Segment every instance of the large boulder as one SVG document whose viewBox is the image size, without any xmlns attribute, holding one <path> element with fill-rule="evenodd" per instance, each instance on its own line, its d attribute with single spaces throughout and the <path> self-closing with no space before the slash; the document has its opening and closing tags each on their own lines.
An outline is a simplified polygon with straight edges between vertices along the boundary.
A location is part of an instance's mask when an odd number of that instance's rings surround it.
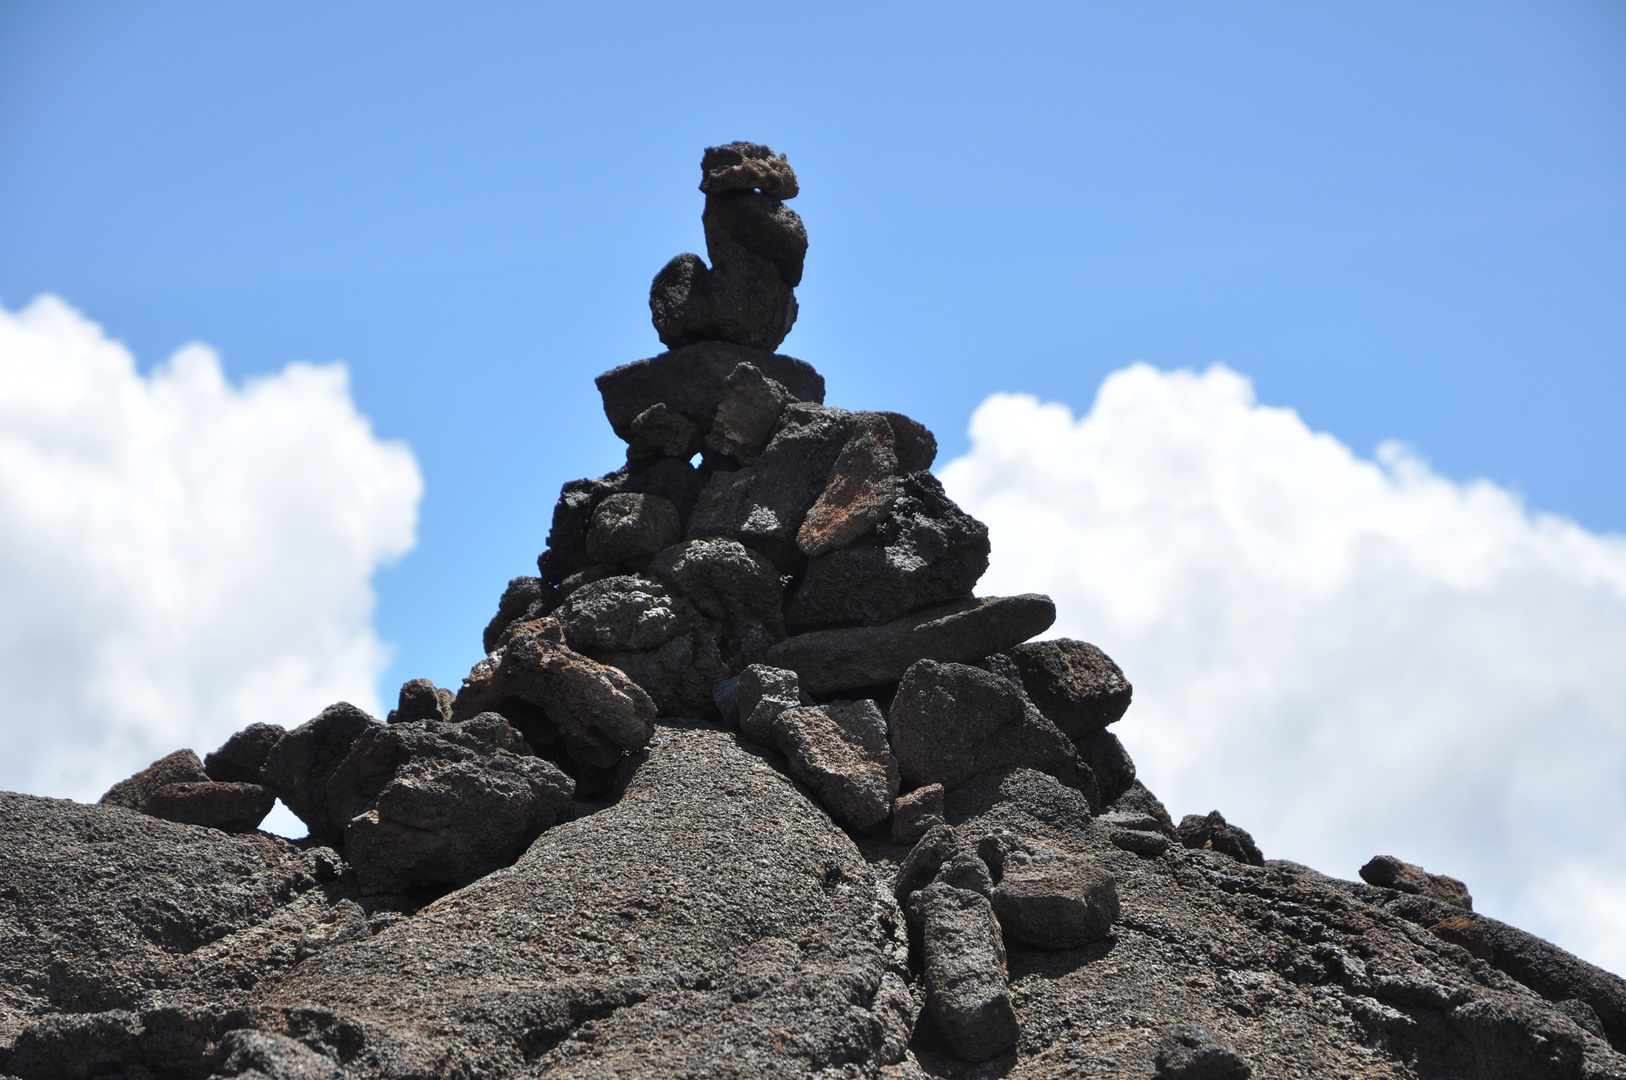
<svg viewBox="0 0 1626 1080">
<path fill-rule="evenodd" d="M 1076 753 L 1067 738 L 1024 700 L 1020 692 L 1006 680 L 970 665 L 921 660 L 908 668 L 894 698 L 889 717 L 891 742 L 904 778 L 913 787 L 937 782 L 951 787 L 977 774 L 1015 767 L 1029 767 L 1071 780 L 1077 771 Z"/>
<path fill-rule="evenodd" d="M 257 827 L 275 803 L 276 795 L 260 784 L 213 781 L 193 751 L 183 750 L 168 755 L 111 788 L 100 800 L 101 804 L 122 807 L 174 822 L 218 828 L 228 832 L 248 832 Z"/>
<path fill-rule="evenodd" d="M 899 770 L 887 741 L 886 721 L 873 700 L 796 707 L 781 711 L 770 728 L 775 745 L 784 753 L 793 773 L 810 787 L 833 817 L 846 827 L 860 832 L 872 829 L 888 819 L 899 785 Z"/>
<path fill-rule="evenodd" d="M 722 629 L 719 644 L 725 665 L 733 672 L 760 659 L 768 649 L 785 638 L 782 610 L 783 588 L 778 571 L 768 559 L 738 542 L 723 538 L 683 541 L 657 554 L 646 573 L 667 585 L 673 592 L 687 600 Z"/>
<path fill-rule="evenodd" d="M 1131 703 L 1133 688 L 1116 663 L 1096 646 L 1078 640 L 1062 638 L 1021 644 L 1008 653 L 1020 672 L 1025 691 L 1038 708 L 1065 733 L 1076 740 L 1102 730 L 1122 717 Z"/>
<path fill-rule="evenodd" d="M 768 651 L 764 662 L 798 672 L 804 688 L 817 695 L 897 683 L 912 664 L 921 659 L 968 663 L 1009 648 L 1046 630 L 1055 620 L 1055 607 L 1050 598 L 1036 593 L 1017 596 L 955 601 L 916 611 L 882 625 L 821 630 L 788 637 Z"/>
</svg>

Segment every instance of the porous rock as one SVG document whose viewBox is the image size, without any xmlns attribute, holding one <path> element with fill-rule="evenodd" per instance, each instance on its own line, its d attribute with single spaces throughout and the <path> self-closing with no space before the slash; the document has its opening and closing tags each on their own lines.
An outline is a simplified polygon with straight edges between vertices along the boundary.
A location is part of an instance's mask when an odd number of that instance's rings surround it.
<svg viewBox="0 0 1626 1080">
<path fill-rule="evenodd" d="M 1251 865 L 1263 865 L 1264 859 L 1251 835 L 1247 831 L 1227 822 L 1220 811 L 1216 810 L 1207 815 L 1185 815 L 1178 827 L 1178 837 L 1182 845 L 1189 849 L 1209 849 Z"/>
<path fill-rule="evenodd" d="M 793 774 L 811 787 L 836 820 L 857 831 L 870 830 L 887 819 L 900 782 L 898 767 L 887 741 L 886 720 L 872 700 L 851 702 L 840 701 L 783 710 L 772 723 L 773 743 L 784 753 Z"/>
<path fill-rule="evenodd" d="M 808 512 L 798 531 L 797 541 L 802 553 L 812 558 L 845 546 L 872 529 L 889 510 L 898 493 L 898 461 L 893 430 L 886 418 L 874 413 L 855 415 L 852 430 L 836 461 L 825 487 Z"/>
<path fill-rule="evenodd" d="M 630 422 L 627 440 L 629 444 L 629 460 L 652 462 L 667 457 L 687 460 L 700 450 L 702 439 L 699 427 L 694 421 L 662 402 L 657 402 L 641 412 Z"/>
<path fill-rule="evenodd" d="M 734 142 L 705 149 L 702 160 L 702 180 L 699 189 L 708 196 L 733 191 L 756 191 L 781 199 L 792 199 L 800 192 L 794 172 L 783 153 L 776 155 L 768 146 L 747 142 Z"/>
<path fill-rule="evenodd" d="M 1202 1025 L 1172 1025 L 1158 1036 L 1155 1060 L 1156 1080 L 1247 1080 L 1252 1074 L 1252 1068 L 1227 1042 Z"/>
<path fill-rule="evenodd" d="M 621 492 L 606 497 L 594 511 L 586 542 L 587 556 L 598 563 L 642 567 L 659 552 L 677 540 L 683 528 L 676 505 L 656 494 Z"/>
<path fill-rule="evenodd" d="M 194 752 L 190 750 L 179 750 L 157 760 L 146 768 L 119 782 L 101 797 L 99 803 L 143 811 L 146 804 L 157 791 L 171 784 L 206 781 L 210 778 Z"/>
<path fill-rule="evenodd" d="M 811 365 L 791 357 L 720 341 L 705 341 L 612 369 L 594 380 L 602 397 L 605 414 L 618 437 L 630 442 L 632 421 L 647 409 L 659 403 L 692 421 L 702 433 L 708 432 L 727 390 L 727 380 L 739 363 L 750 363 L 763 375 L 784 387 L 796 400 L 818 404 L 824 400 L 824 380 Z"/>
<path fill-rule="evenodd" d="M 215 1067 L 210 1079 L 241 1078 L 245 1080 L 343 1080 L 343 1072 L 334 1060 L 289 1037 L 272 1032 L 240 1029 L 225 1033 L 212 1052 Z"/>
<path fill-rule="evenodd" d="M 353 742 L 365 732 L 380 725 L 377 720 L 348 702 L 340 702 L 326 708 L 317 716 L 289 732 L 274 745 L 261 770 L 261 782 L 275 793 L 306 825 L 311 836 L 334 847 L 342 846 L 346 818 L 334 812 L 328 801 L 327 786 L 334 772 L 348 753 Z"/>
<path fill-rule="evenodd" d="M 399 691 L 397 709 L 391 710 L 386 719 L 387 724 L 424 720 L 449 720 L 455 695 L 447 689 L 436 687 L 430 679 L 419 678 L 405 682 Z"/>
<path fill-rule="evenodd" d="M 1114 875 L 1087 860 L 1066 856 L 1031 859 L 1018 865 L 1007 866 L 991 899 L 1006 941 L 1047 949 L 1075 949 L 1105 936 L 1119 916 L 1119 896 Z"/>
<path fill-rule="evenodd" d="M 1472 898 L 1465 884 L 1456 878 L 1429 873 L 1421 867 L 1407 863 L 1393 856 L 1380 855 L 1374 857 L 1361 867 L 1359 873 L 1362 879 L 1370 884 L 1409 893 L 1426 895 L 1434 899 L 1472 911 Z"/>
<path fill-rule="evenodd" d="M 710 432 L 705 438 L 707 449 L 732 458 L 743 464 L 750 464 L 760 456 L 772 435 L 784 406 L 794 397 L 784 386 L 766 376 L 753 364 L 747 362 L 738 364 L 724 381 L 724 395 L 718 406 Z"/>
<path fill-rule="evenodd" d="M 1095 779 L 1101 804 L 1108 805 L 1115 803 L 1127 793 L 1136 781 L 1136 770 L 1133 761 L 1119 739 L 1109 731 L 1101 730 L 1073 740 L 1079 759 L 1089 767 Z"/>
<path fill-rule="evenodd" d="M 279 725 L 268 723 L 254 723 L 235 733 L 220 747 L 203 758 L 203 767 L 209 779 L 222 782 L 241 783 L 258 783 L 261 769 L 271 750 L 287 731 Z"/>
<path fill-rule="evenodd" d="M 539 577 L 521 576 L 510 579 L 499 601 L 498 610 L 487 625 L 482 634 L 483 649 L 488 654 L 496 649 L 500 636 L 509 625 L 524 618 L 532 606 L 543 603 L 552 591 Z M 585 558 L 585 532 L 582 539 L 581 557 Z M 556 521 L 559 513 L 556 509 L 555 513 Z"/>
<path fill-rule="evenodd" d="M 971 1062 L 982 1062 L 1012 1048 L 1021 1035 L 1005 974 L 1006 959 L 999 929 L 987 898 L 973 892 L 937 882 L 911 895 L 910 904 L 923 929 L 925 1012 L 956 1056 Z"/>
<path fill-rule="evenodd" d="M 803 705 L 798 679 L 795 672 L 753 663 L 741 671 L 736 691 L 736 705 L 741 733 L 747 738 L 762 744 L 772 744 L 774 723 L 782 712 Z"/>
<path fill-rule="evenodd" d="M 910 665 L 921 659 L 969 663 L 1040 634 L 1054 622 L 1055 606 L 1049 598 L 1035 593 L 1018 596 L 955 601 L 926 608 L 879 626 L 822 630 L 790 636 L 769 650 L 764 662 L 797 671 L 805 688 L 816 695 L 899 682 Z"/>
<path fill-rule="evenodd" d="M 766 651 L 785 637 L 782 609 L 783 586 L 773 563 L 735 540 L 719 538 L 679 542 L 658 554 L 646 572 L 688 601 L 721 628 L 720 648 L 726 666 L 733 671 L 760 660 Z"/>
<path fill-rule="evenodd" d="M 920 787 L 897 797 L 894 803 L 892 825 L 892 837 L 895 843 L 914 843 L 932 826 L 943 823 L 944 803 L 944 787 L 940 784 L 935 783 Z"/>
<path fill-rule="evenodd" d="M 153 792 L 145 801 L 141 809 L 152 816 L 175 822 L 216 828 L 229 832 L 248 832 L 256 829 L 275 804 L 276 794 L 260 784 L 204 781 L 169 784 Z"/>
<path fill-rule="evenodd" d="M 621 575 L 604 578 L 576 588 L 552 615 L 563 631 L 566 643 L 577 651 L 599 650 L 636 651 L 656 648 L 693 627 L 692 609 L 671 596 L 665 585 L 641 577 Z"/>
<path fill-rule="evenodd" d="M 1121 718 L 1131 703 L 1133 688 L 1116 663 L 1096 646 L 1072 639 L 1061 638 L 1021 644 L 1010 651 L 1029 697 L 1056 726 L 1075 741 L 1103 729 Z"/>
<path fill-rule="evenodd" d="M 893 894 L 899 904 L 906 907 L 910 896 L 933 881 L 942 865 L 964 849 L 955 831 L 945 824 L 931 826 L 911 849 L 900 865 L 894 881 Z"/>
<path fill-rule="evenodd" d="M 864 513 L 834 520 L 854 527 L 840 536 L 842 546 L 819 547 L 786 611 L 786 623 L 795 630 L 842 624 L 877 625 L 927 605 L 968 597 L 987 567 L 990 550 L 986 526 L 954 505 L 932 474 L 923 472 L 871 486 L 852 500 Z M 811 523 L 820 509 L 817 504 L 806 519 Z"/>
<path fill-rule="evenodd" d="M 1070 778 L 1076 770 L 1076 755 L 1068 740 L 1024 700 L 1009 682 L 970 665 L 921 660 L 907 669 L 894 699 L 888 720 L 892 745 L 904 779 L 912 785 L 939 783 L 952 786 L 976 774 L 1011 767 L 1029 767 Z"/>
</svg>

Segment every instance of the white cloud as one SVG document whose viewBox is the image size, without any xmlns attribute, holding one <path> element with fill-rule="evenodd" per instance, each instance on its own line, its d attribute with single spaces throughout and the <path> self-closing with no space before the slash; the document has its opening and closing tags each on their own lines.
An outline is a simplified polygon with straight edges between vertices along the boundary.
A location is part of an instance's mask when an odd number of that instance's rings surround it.
<svg viewBox="0 0 1626 1080">
<path fill-rule="evenodd" d="M 371 625 L 374 569 L 412 547 L 423 480 L 406 445 L 378 440 L 351 401 L 345 368 L 298 363 L 237 388 L 228 383 L 212 350 L 192 344 L 143 377 L 126 349 L 60 300 L 43 296 L 15 314 L 0 308 L 0 678 L 7 699 L 0 727 L 0 788 L 93 800 L 115 781 L 178 747 L 208 752 L 241 726 L 258 720 L 296 725 L 339 698 L 378 712 L 376 684 L 387 656 Z"/>
<path fill-rule="evenodd" d="M 1350 879 L 1368 856 L 1385 852 L 1467 880 L 1478 909 L 1535 931 L 1614 971 L 1626 973 L 1626 538 L 1594 534 L 1562 518 L 1528 511 L 1517 497 L 1487 482 L 1454 484 L 1401 447 L 1388 444 L 1369 462 L 1287 410 L 1257 405 L 1249 380 L 1224 368 L 1164 373 L 1139 363 L 1108 377 L 1087 417 L 1025 395 L 993 395 L 973 415 L 971 452 L 941 470 L 950 495 L 990 525 L 994 555 L 982 592 L 1048 591 L 1060 609 L 1054 634 L 1094 641 L 1120 662 L 1135 686 L 1135 705 L 1115 729 L 1135 758 L 1141 775 L 1177 815 L 1217 808 L 1255 835 L 1268 857 L 1285 857 Z"/>
</svg>

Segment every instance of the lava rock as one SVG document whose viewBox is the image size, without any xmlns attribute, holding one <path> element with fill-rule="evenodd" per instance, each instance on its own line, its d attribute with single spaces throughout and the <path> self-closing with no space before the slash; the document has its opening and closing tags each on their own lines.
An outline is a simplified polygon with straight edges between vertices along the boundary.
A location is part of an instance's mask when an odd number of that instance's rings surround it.
<svg viewBox="0 0 1626 1080">
<path fill-rule="evenodd" d="M 976 893 L 990 899 L 994 892 L 995 884 L 989 867 L 981 857 L 968 851 L 962 850 L 955 853 L 941 865 L 933 880 L 934 884 L 938 883 Z"/>
<path fill-rule="evenodd" d="M 909 897 L 933 881 L 944 863 L 964 850 L 954 830 L 946 824 L 931 826 L 913 847 L 900 865 L 894 884 L 893 894 L 898 903 L 907 911 Z"/>
<path fill-rule="evenodd" d="M 893 428 L 880 414 L 861 413 L 854 416 L 852 432 L 838 456 L 825 487 L 805 517 L 796 537 L 799 548 L 810 558 L 846 546 L 873 528 L 889 512 L 898 493 L 898 465 Z"/>
<path fill-rule="evenodd" d="M 1465 884 L 1457 879 L 1443 875 L 1432 874 L 1418 866 L 1404 862 L 1392 856 L 1380 855 L 1373 858 L 1360 868 L 1360 877 L 1370 884 L 1413 894 L 1419 894 L 1472 911 L 1472 898 Z"/>
<path fill-rule="evenodd" d="M 773 740 L 773 727 L 780 714 L 803 705 L 798 679 L 795 672 L 753 663 L 740 672 L 736 699 L 740 730 L 745 737 L 760 744 L 771 744 Z"/>
<path fill-rule="evenodd" d="M 552 591 L 539 577 L 521 576 L 509 580 L 499 601 L 498 611 L 489 622 L 483 632 L 482 641 L 484 651 L 488 654 L 497 648 L 497 643 L 502 633 L 509 625 L 524 618 L 533 605 L 544 602 Z M 585 545 L 581 553 L 585 556 Z"/>
<path fill-rule="evenodd" d="M 729 537 L 765 555 L 780 568 L 795 568 L 803 559 L 795 538 L 808 511 L 819 498 L 853 427 L 852 413 L 807 402 L 793 402 L 784 408 L 773 436 L 754 465 L 731 472 L 715 472 L 700 497 L 688 525 L 688 538 Z"/>
<path fill-rule="evenodd" d="M 1028 767 L 1069 778 L 1077 771 L 1076 755 L 1068 740 L 1024 700 L 1009 682 L 970 665 L 921 660 L 908 669 L 893 700 L 889 720 L 891 742 L 905 780 L 913 785 L 936 783 L 955 785 L 978 773 L 1013 767 Z"/>
<path fill-rule="evenodd" d="M 1018 865 L 1007 865 L 992 898 L 993 908 L 1007 941 L 1045 949 L 1068 949 L 1081 947 L 1106 936 L 1119 916 L 1119 898 L 1115 879 L 1111 873 L 1083 859 L 1064 857 L 1035 858 Z"/>
<path fill-rule="evenodd" d="M 552 619 L 540 619 L 510 628 L 511 638 L 505 646 L 475 665 L 454 702 L 453 720 L 461 721 L 487 711 L 497 711 L 511 697 L 540 708 L 559 731 L 570 757 L 583 764 L 606 768 L 618 764 L 624 752 L 642 748 L 651 736 L 657 707 L 648 694 L 623 672 L 566 648 L 562 628 Z"/>
<path fill-rule="evenodd" d="M 630 422 L 628 435 L 629 461 L 652 462 L 668 457 L 687 460 L 700 450 L 703 440 L 699 428 L 694 421 L 661 402 L 657 402 L 641 412 Z"/>
<path fill-rule="evenodd" d="M 795 707 L 781 712 L 771 725 L 773 742 L 785 756 L 792 773 L 812 788 L 831 815 L 849 830 L 868 831 L 886 820 L 899 787 L 899 770 L 887 741 L 886 722 L 873 700 Z"/>
<path fill-rule="evenodd" d="M 1430 932 L 1465 949 L 1472 955 L 1482 960 L 1493 961 L 1495 956 L 1494 944 L 1480 920 L 1463 916 L 1452 916 L 1426 927 Z"/>
<path fill-rule="evenodd" d="M 1133 761 L 1119 739 L 1109 731 L 1101 730 L 1073 740 L 1079 759 L 1088 765 L 1097 783 L 1100 802 L 1105 805 L 1116 803 L 1136 781 L 1136 771 Z"/>
<path fill-rule="evenodd" d="M 1103 729 L 1121 718 L 1131 703 L 1133 688 L 1118 666 L 1100 648 L 1085 642 L 1065 638 L 1021 644 L 1009 652 L 1019 671 L 1028 696 L 1053 723 L 1075 741 Z"/>
<path fill-rule="evenodd" d="M 225 1033 L 212 1052 L 213 1071 L 210 1080 L 237 1078 L 244 1080 L 344 1080 L 342 1071 L 336 1062 L 294 1039 L 273 1032 L 239 1029 Z"/>
<path fill-rule="evenodd" d="M 713 538 L 680 542 L 659 553 L 646 571 L 689 602 L 721 628 L 720 646 L 725 664 L 733 671 L 758 661 L 772 646 L 785 638 L 782 610 L 783 585 L 772 562 L 733 539 Z"/>
<path fill-rule="evenodd" d="M 227 832 L 250 832 L 257 828 L 276 803 L 276 794 L 260 784 L 204 781 L 169 784 L 154 791 L 146 801 L 142 811 L 152 816 L 180 823 L 217 828 Z"/>
<path fill-rule="evenodd" d="M 1116 799 L 1106 804 L 1111 813 L 1150 818 L 1155 822 L 1157 829 L 1170 838 L 1176 838 L 1177 832 L 1171 817 L 1163 803 L 1137 779 Z"/>
<path fill-rule="evenodd" d="M 747 142 L 734 142 L 705 149 L 702 160 L 702 179 L 699 190 L 709 195 L 727 192 L 756 190 L 779 199 L 792 199 L 800 192 L 794 172 L 783 154 L 775 155 L 768 146 Z"/>
<path fill-rule="evenodd" d="M 657 495 L 623 492 L 608 496 L 595 508 L 586 541 L 587 556 L 600 563 L 642 567 L 659 552 L 677 540 L 682 532 L 681 519 L 675 504 Z"/>
<path fill-rule="evenodd" d="M 424 678 L 410 680 L 404 684 L 399 692 L 397 709 L 391 710 L 386 719 L 387 724 L 424 720 L 450 720 L 451 708 L 455 695 L 449 690 L 436 687 L 431 680 Z"/>
<path fill-rule="evenodd" d="M 255 722 L 234 734 L 219 748 L 203 757 L 203 767 L 208 778 L 215 781 L 231 783 L 258 783 L 261 768 L 271 750 L 287 732 L 280 725 Z"/>
<path fill-rule="evenodd" d="M 746 362 L 736 366 L 724 382 L 724 395 L 718 407 L 710 432 L 705 438 L 705 446 L 714 453 L 731 457 L 743 464 L 751 464 L 761 455 L 772 435 L 784 407 L 794 397 L 783 385 L 767 377 L 753 364 Z"/>
<path fill-rule="evenodd" d="M 1021 596 L 955 601 L 914 612 L 880 626 L 833 629 L 793 635 L 769 650 L 764 662 L 798 671 L 805 689 L 816 695 L 899 682 L 910 665 L 923 658 L 951 662 L 967 663 L 1006 649 L 1047 629 L 1055 619 L 1055 608 L 1050 598 L 1035 593 Z"/>
<path fill-rule="evenodd" d="M 933 825 L 943 824 L 944 802 L 944 789 L 942 785 L 934 783 L 917 788 L 896 798 L 892 815 L 892 838 L 895 843 L 913 843 L 921 838 Z"/>
<path fill-rule="evenodd" d="M 210 779 L 202 763 L 192 750 L 180 750 L 167 755 L 112 787 L 99 800 L 100 804 L 119 806 L 144 812 L 145 805 L 156 792 L 171 784 L 191 782 L 206 782 Z"/>
<path fill-rule="evenodd" d="M 1173 1025 L 1159 1036 L 1154 1062 L 1156 1080 L 1247 1080 L 1252 1074 L 1252 1068 L 1231 1046 L 1203 1025 Z"/>
<path fill-rule="evenodd" d="M 687 604 L 673 598 L 664 585 L 641 577 L 620 575 L 609 577 L 584 585 L 572 592 L 552 615 L 563 631 L 566 643 L 579 652 L 594 650 L 635 651 L 654 649 L 693 627 L 693 615 Z"/>
<path fill-rule="evenodd" d="M 362 734 L 330 784 L 332 802 L 367 805 L 346 825 L 345 852 L 364 893 L 393 893 L 433 885 L 461 886 L 511 863 L 539 833 L 559 820 L 570 807 L 576 784 L 554 764 L 533 756 L 521 737 L 499 714 L 485 713 L 459 724 L 430 721 L 407 722 Z"/>
<path fill-rule="evenodd" d="M 924 425 L 902 414 L 894 412 L 881 412 L 877 414 L 885 418 L 893 429 L 894 447 L 898 462 L 899 475 L 908 475 L 929 470 L 934 462 L 937 452 L 937 444 L 934 434 Z"/>
<path fill-rule="evenodd" d="M 707 719 L 718 716 L 713 687 L 729 675 L 729 669 L 722 657 L 718 627 L 694 613 L 688 616 L 688 629 L 655 648 L 641 651 L 587 650 L 583 654 L 603 664 L 622 671 L 649 695 L 661 716 Z"/>
<path fill-rule="evenodd" d="M 739 363 L 751 363 L 762 375 L 780 384 L 799 402 L 822 403 L 825 393 L 824 380 L 811 365 L 791 357 L 720 341 L 705 341 L 612 369 L 594 380 L 602 396 L 605 414 L 618 437 L 631 442 L 633 421 L 646 410 L 658 403 L 690 420 L 702 434 L 709 431 L 727 390 L 727 380 Z"/>
<path fill-rule="evenodd" d="M 1177 828 L 1178 838 L 1184 847 L 1190 849 L 1209 849 L 1251 865 L 1263 865 L 1264 859 L 1256 843 L 1248 832 L 1227 822 L 1219 811 L 1215 810 L 1205 817 L 1200 815 L 1186 815 Z"/>
<path fill-rule="evenodd" d="M 1114 846 L 1146 858 L 1154 858 L 1162 855 L 1171 847 L 1171 841 L 1159 832 L 1125 827 L 1116 827 L 1109 832 L 1109 840 Z"/>
<path fill-rule="evenodd" d="M 702 219 L 708 250 L 714 264 L 729 262 L 728 247 L 734 245 L 771 264 L 784 286 L 792 288 L 800 284 L 808 242 L 805 226 L 798 214 L 776 197 L 760 192 L 734 190 L 712 193 L 706 200 Z"/>
<path fill-rule="evenodd" d="M 293 813 L 305 823 L 311 836 L 334 847 L 342 846 L 346 817 L 335 815 L 327 800 L 327 784 L 348 753 L 354 741 L 367 731 L 381 726 L 377 720 L 348 702 L 339 702 L 323 710 L 318 716 L 287 733 L 271 750 L 260 773 L 261 783 L 275 793 Z"/>
<path fill-rule="evenodd" d="M 843 548 L 823 549 L 811 561 L 786 613 L 787 625 L 796 630 L 836 624 L 876 625 L 927 605 L 968 597 L 987 567 L 990 549 L 986 527 L 950 501 L 936 478 L 925 472 L 873 485 L 855 498 L 867 512 L 840 521 L 864 525 L 862 536 L 855 540 L 842 533 Z M 811 523 L 819 511 L 817 504 L 806 520 Z"/>
<path fill-rule="evenodd" d="M 1017 1043 L 1020 1031 L 1006 980 L 1004 946 L 989 901 L 977 893 L 935 883 L 914 894 L 909 901 L 923 929 L 925 1010 L 954 1054 L 967 1061 L 981 1062 L 1007 1051 Z"/>
</svg>

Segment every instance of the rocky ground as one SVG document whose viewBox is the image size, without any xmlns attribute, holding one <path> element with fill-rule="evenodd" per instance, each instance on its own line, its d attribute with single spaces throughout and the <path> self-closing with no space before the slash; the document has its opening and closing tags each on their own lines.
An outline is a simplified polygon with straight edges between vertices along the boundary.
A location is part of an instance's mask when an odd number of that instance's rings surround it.
<svg viewBox="0 0 1626 1080">
<path fill-rule="evenodd" d="M 342 702 L 293 730 L 255 724 L 205 756 L 181 749 L 111 789 L 98 806 L 0 793 L 0 1079 L 603 1077 L 1241 1077 L 1626 1078 L 1626 983 L 1533 936 L 1475 913 L 1465 884 L 1380 855 L 1352 882 L 1263 856 L 1249 834 L 1217 812 L 1172 820 L 1110 730 L 1129 710 L 1134 688 L 1106 654 L 1087 642 L 1039 639 L 1056 617 L 1046 596 L 973 597 L 989 553 L 986 529 L 949 500 L 930 472 L 936 440 L 907 416 L 824 407 L 824 381 L 809 364 L 773 352 L 791 326 L 807 243 L 789 163 L 763 146 L 712 147 L 701 163 L 709 256 L 679 255 L 654 279 L 651 313 L 667 352 L 599 376 L 607 420 L 629 446 L 624 468 L 564 486 L 537 574 L 512 580 L 484 634 L 485 655 L 456 692 L 414 679 L 384 722 Z M 301 842 L 256 831 L 278 798 L 310 826 Z"/>
</svg>

